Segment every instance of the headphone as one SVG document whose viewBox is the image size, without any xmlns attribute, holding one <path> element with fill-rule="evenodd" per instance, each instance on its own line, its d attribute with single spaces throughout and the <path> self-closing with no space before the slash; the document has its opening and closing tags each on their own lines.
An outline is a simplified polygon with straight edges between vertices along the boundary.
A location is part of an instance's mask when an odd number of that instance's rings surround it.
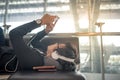
<svg viewBox="0 0 120 80">
<path fill-rule="evenodd" d="M 76 71 L 79 71 L 80 69 L 80 63 L 76 63 L 75 60 L 75 59 L 64 57 L 66 56 L 59 55 L 57 51 L 54 51 L 51 55 L 52 58 L 56 60 L 59 59 L 61 59 L 68 62 L 72 62 L 72 63 L 76 64 Z"/>
<path fill-rule="evenodd" d="M 61 59 L 65 61 L 74 63 L 75 61 L 75 59 L 68 58 L 64 56 L 60 55 L 59 55 L 57 51 L 54 51 L 51 55 L 52 58 L 56 60 L 59 59 Z"/>
</svg>

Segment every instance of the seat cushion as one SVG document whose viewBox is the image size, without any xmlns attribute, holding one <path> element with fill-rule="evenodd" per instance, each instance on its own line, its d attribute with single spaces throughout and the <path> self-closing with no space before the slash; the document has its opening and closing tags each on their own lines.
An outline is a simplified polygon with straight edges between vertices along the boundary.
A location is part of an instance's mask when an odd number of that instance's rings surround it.
<svg viewBox="0 0 120 80">
<path fill-rule="evenodd" d="M 11 75 L 8 79 L 9 80 L 85 80 L 85 78 L 80 72 L 80 74 L 73 72 L 44 72 L 30 71 L 26 71 L 22 72 L 17 72 Z"/>
</svg>

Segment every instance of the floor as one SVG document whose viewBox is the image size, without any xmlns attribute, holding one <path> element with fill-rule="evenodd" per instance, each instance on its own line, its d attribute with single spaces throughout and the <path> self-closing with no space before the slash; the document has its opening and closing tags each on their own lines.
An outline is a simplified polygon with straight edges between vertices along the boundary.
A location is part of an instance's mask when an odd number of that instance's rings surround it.
<svg viewBox="0 0 120 80">
<path fill-rule="evenodd" d="M 0 75 L 0 80 L 7 80 L 7 78 L 11 75 Z"/>
<path fill-rule="evenodd" d="M 101 74 L 95 73 L 83 73 L 85 76 L 87 80 L 89 79 L 90 80 L 103 80 L 101 78 Z M 105 74 L 105 80 L 120 80 L 120 74 Z M 0 80 L 7 80 L 10 75 L 6 74 L 5 75 L 1 74 L 3 75 L 0 74 Z"/>
</svg>

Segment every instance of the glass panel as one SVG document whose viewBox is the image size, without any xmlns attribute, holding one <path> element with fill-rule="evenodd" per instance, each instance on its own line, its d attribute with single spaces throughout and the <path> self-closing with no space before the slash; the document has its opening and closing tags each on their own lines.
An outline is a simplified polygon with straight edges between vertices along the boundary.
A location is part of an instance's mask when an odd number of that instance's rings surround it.
<svg viewBox="0 0 120 80">
<path fill-rule="evenodd" d="M 105 23 L 102 27 L 102 31 L 105 32 L 119 32 L 120 26 L 119 27 L 120 23 L 120 19 L 103 19 L 105 20 L 101 19 L 103 20 L 98 20 L 98 23 L 100 21 Z M 99 31 L 99 28 L 97 27 L 96 31 Z"/>
<path fill-rule="evenodd" d="M 80 47 L 79 51 L 80 49 L 81 70 L 82 72 L 86 72 L 101 73 L 101 47 L 100 37 L 98 36 L 85 37 L 83 36 L 84 37 L 79 37 Z M 120 63 L 120 37 L 118 36 L 103 36 L 103 47 L 104 59 L 105 73 L 120 73 L 120 67 L 119 69 Z M 90 40 L 91 38 L 91 42 L 89 42 Z"/>
<path fill-rule="evenodd" d="M 105 72 L 108 73 L 120 73 L 120 36 L 107 36 L 102 39 L 104 39 L 104 50 L 105 58 L 104 56 L 105 60 Z M 110 43 L 105 45 L 105 43 L 109 42 L 107 43 Z"/>
<path fill-rule="evenodd" d="M 8 32 L 14 28 L 25 23 L 32 21 L 41 17 L 45 12 L 48 13 L 56 15 L 58 15 L 60 18 L 53 32 L 51 33 L 71 33 L 75 32 L 75 28 L 74 24 L 73 17 L 70 10 L 69 0 L 48 0 L 46 4 L 45 4 L 44 0 L 19 0 L 17 1 L 9 0 L 8 14 L 6 19 L 7 23 L 5 24 L 10 25 L 12 26 L 6 31 Z M 35 33 L 45 28 L 43 25 L 41 28 L 36 29 L 31 32 L 31 33 Z M 1 11 L 0 13 L 3 18 L 4 10 L 4 6 L 2 2 L 0 5 L 1 6 L 3 7 L 2 13 Z M 2 20 L 0 24 L 2 25 L 4 24 Z"/>
<path fill-rule="evenodd" d="M 101 61 L 100 58 L 100 45 L 98 39 L 99 41 L 99 37 L 95 36 L 90 36 L 92 37 L 81 37 L 79 38 L 80 44 L 80 54 L 81 60 L 80 58 L 81 62 L 81 71 L 84 72 L 91 72 L 100 73 L 101 72 L 101 68 L 100 64 L 101 66 L 100 61 Z"/>
</svg>

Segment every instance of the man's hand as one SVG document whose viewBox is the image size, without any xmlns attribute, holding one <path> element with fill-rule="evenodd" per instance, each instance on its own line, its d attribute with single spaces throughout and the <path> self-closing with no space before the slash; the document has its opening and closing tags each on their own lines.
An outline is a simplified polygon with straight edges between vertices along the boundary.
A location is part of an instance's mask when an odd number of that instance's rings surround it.
<svg viewBox="0 0 120 80">
<path fill-rule="evenodd" d="M 53 22 L 47 24 L 45 31 L 47 33 L 51 32 L 55 26 L 59 18 L 57 15 Z"/>
<path fill-rule="evenodd" d="M 57 16 L 52 15 L 48 14 L 45 14 L 41 19 L 41 25 L 47 25 L 53 23 L 55 19 Z"/>
<path fill-rule="evenodd" d="M 45 56 L 51 56 L 51 53 L 54 52 L 55 49 L 57 49 L 58 43 L 54 43 L 56 44 L 49 45 L 47 48 L 47 55 Z"/>
<path fill-rule="evenodd" d="M 47 25 L 45 31 L 47 33 L 51 32 L 53 30 L 54 26 L 54 24 L 50 23 L 52 24 Z"/>
<path fill-rule="evenodd" d="M 45 32 L 48 33 L 53 30 L 54 27 L 59 18 L 60 17 L 48 14 L 46 14 L 39 20 L 41 21 L 41 25 L 46 25 L 46 27 Z"/>
</svg>

